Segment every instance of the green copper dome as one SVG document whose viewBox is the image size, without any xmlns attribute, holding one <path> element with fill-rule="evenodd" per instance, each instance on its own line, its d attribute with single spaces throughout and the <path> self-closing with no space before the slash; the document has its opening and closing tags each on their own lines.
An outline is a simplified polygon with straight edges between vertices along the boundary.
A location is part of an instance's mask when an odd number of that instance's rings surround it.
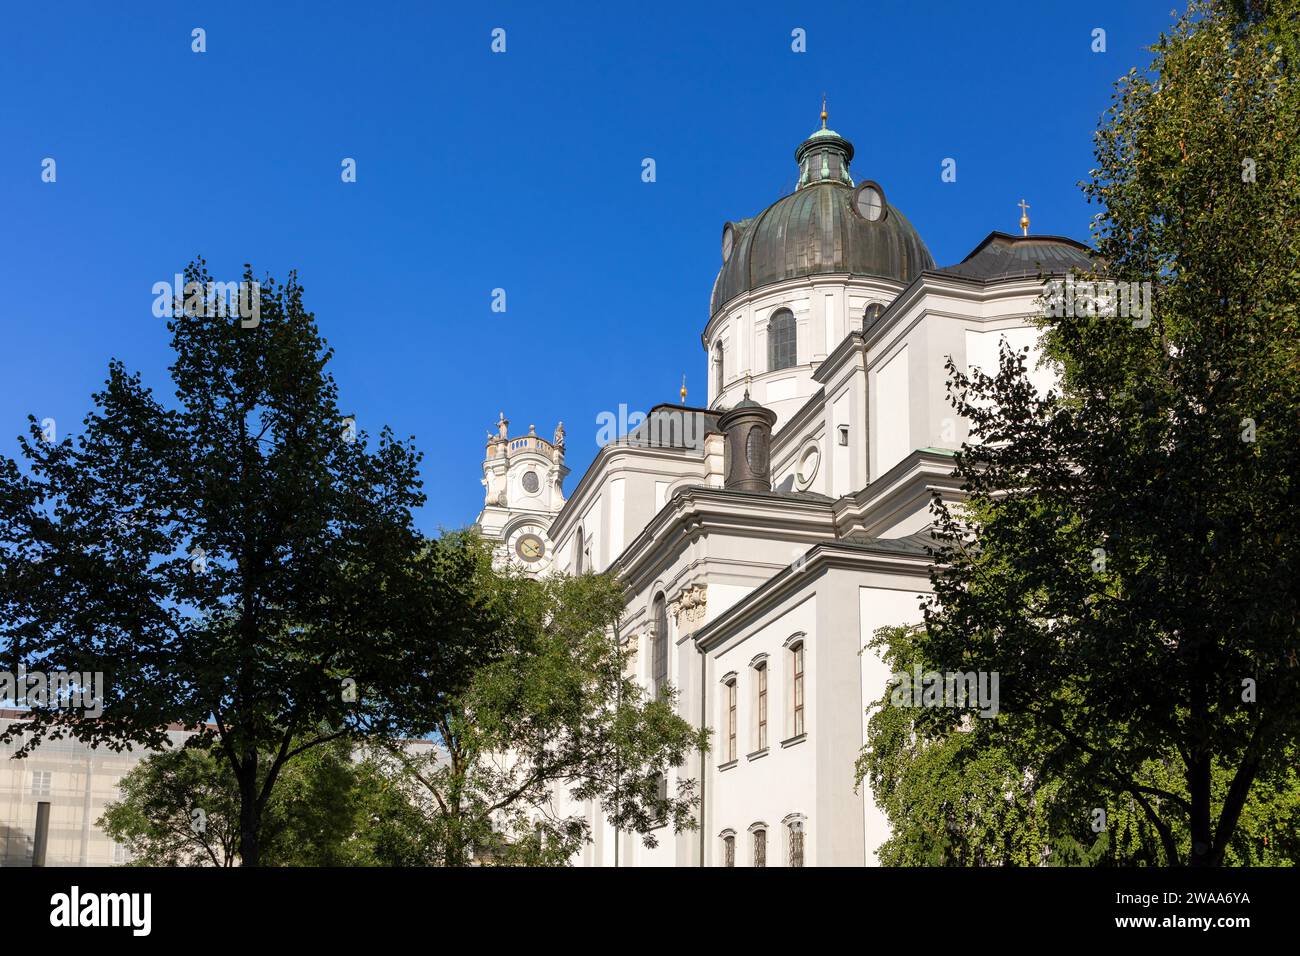
<svg viewBox="0 0 1300 956">
<path fill-rule="evenodd" d="M 873 275 L 906 284 L 922 271 L 936 267 L 923 241 L 905 217 L 885 201 L 883 191 L 875 182 L 855 185 L 848 169 L 854 153 L 852 143 L 823 126 L 800 145 L 794 155 L 801 171 L 796 191 L 780 199 L 753 218 L 727 224 L 724 229 L 724 261 L 714 286 L 710 314 L 715 314 L 734 297 L 787 279 L 824 274 Z"/>
</svg>

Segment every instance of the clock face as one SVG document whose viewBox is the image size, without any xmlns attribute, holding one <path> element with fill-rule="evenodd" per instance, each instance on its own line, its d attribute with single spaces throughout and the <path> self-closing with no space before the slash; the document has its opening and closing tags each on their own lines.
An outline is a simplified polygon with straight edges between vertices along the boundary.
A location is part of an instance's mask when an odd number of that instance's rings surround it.
<svg viewBox="0 0 1300 956">
<path fill-rule="evenodd" d="M 873 184 L 865 183 L 860 186 L 854 196 L 854 208 L 861 217 L 869 222 L 877 222 L 884 218 L 885 206 L 882 192 Z"/>
<path fill-rule="evenodd" d="M 545 544 L 540 537 L 532 533 L 526 533 L 518 538 L 515 545 L 515 552 L 524 562 L 535 563 L 542 560 L 545 556 L 546 552 Z"/>
<path fill-rule="evenodd" d="M 537 492 L 539 487 L 539 480 L 536 472 L 530 470 L 523 475 L 522 480 L 522 485 L 526 492 L 533 494 Z"/>
</svg>

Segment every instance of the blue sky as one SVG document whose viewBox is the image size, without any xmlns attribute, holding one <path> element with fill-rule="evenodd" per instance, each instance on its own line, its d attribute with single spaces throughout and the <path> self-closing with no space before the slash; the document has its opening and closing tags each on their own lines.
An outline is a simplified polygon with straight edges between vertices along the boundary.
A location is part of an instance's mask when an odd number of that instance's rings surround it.
<svg viewBox="0 0 1300 956">
<path fill-rule="evenodd" d="M 822 91 L 829 95 L 830 126 L 855 143 L 854 177 L 875 179 L 920 232 L 940 266 L 958 261 L 992 229 L 1015 231 L 1020 197 L 1030 201 L 1033 231 L 1087 239 L 1091 213 L 1075 185 L 1091 168 L 1091 136 L 1118 76 L 1151 60 L 1146 49 L 1170 22 L 1171 1 L 989 3 L 516 4 L 187 2 L 67 3 L 7 4 L 0 29 L 0 274 L 6 294 L 0 366 L 0 453 L 13 454 L 28 411 L 75 429 L 114 356 L 169 396 L 167 332 L 152 312 L 152 289 L 201 253 L 217 277 L 237 279 L 244 262 L 279 278 L 296 267 L 334 358 L 343 403 L 372 434 L 385 422 L 422 448 L 428 503 L 418 521 L 427 532 L 471 523 L 482 503 L 481 466 L 485 433 L 503 409 L 516 432 L 567 424 L 571 490 L 596 451 L 597 415 L 674 400 L 685 373 L 692 403 L 705 400 L 705 356 L 700 344 L 724 221 L 754 215 L 794 185 L 793 149 L 816 127 Z M 357 183 L 340 181 L 344 157 L 357 160 Z M 43 158 L 57 160 L 57 182 L 41 182 Z M 207 53 L 191 52 L 193 28 L 206 30 Z M 506 30 L 506 53 L 490 51 L 492 29 Z M 957 160 L 957 182 L 941 182 L 941 162 Z M 506 313 L 491 311 L 492 289 L 506 289 Z M 1091 52 L 1093 28 L 1106 30 L 1106 53 Z M 641 182 L 643 158 L 655 159 L 656 182 Z M 793 29 L 806 30 L 806 53 L 791 51 Z"/>
</svg>

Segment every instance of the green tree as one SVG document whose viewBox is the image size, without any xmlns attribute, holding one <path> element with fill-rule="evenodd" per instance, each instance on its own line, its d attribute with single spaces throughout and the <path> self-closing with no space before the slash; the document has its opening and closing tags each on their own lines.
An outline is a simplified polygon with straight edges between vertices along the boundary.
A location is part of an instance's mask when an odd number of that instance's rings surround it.
<svg viewBox="0 0 1300 956">
<path fill-rule="evenodd" d="M 119 784 L 119 798 L 107 804 L 96 824 L 113 840 L 129 849 L 135 864 L 154 866 L 232 866 L 237 864 L 240 826 L 238 785 L 227 762 L 209 751 L 186 748 L 160 752 L 148 757 L 123 776 Z"/>
<path fill-rule="evenodd" d="M 1043 318 L 1045 354 L 1060 373 L 1060 392 L 1037 397 L 1027 379 L 1024 356 L 1003 351 L 996 376 L 950 368 L 953 403 L 971 422 L 974 439 L 956 457 L 969 499 L 962 507 L 938 504 L 935 592 L 917 647 L 939 670 L 1000 673 L 1001 713 L 978 737 L 1031 756 L 1036 773 L 1061 783 L 1054 810 L 1082 823 L 1107 795 L 1131 803 L 1157 837 L 1166 864 L 1219 865 L 1230 857 L 1252 798 L 1286 783 L 1300 728 L 1300 484 L 1300 268 L 1300 92 L 1296 77 L 1298 18 L 1293 4 L 1197 3 L 1156 45 L 1152 70 L 1123 77 L 1097 140 L 1097 166 L 1084 190 L 1102 206 L 1093 230 L 1104 279 L 1153 284 L 1148 317 L 1118 316 L 1105 300 L 1090 314 Z M 940 737 L 958 719 L 936 714 Z"/>
<path fill-rule="evenodd" d="M 275 866 L 384 866 L 428 864 L 433 858 L 434 834 L 375 760 L 354 760 L 349 742 L 339 739 L 311 749 L 285 766 L 262 817 L 261 864 Z M 128 847 L 137 866 L 237 866 L 240 835 L 240 787 L 227 762 L 211 750 L 184 748 L 153 754 L 130 771 L 121 782 L 119 799 L 107 805 L 97 824 L 114 840 Z"/>
<path fill-rule="evenodd" d="M 409 595 L 407 605 L 425 610 L 410 617 L 414 625 L 430 617 L 452 622 L 436 645 L 429 641 L 401 670 L 410 674 L 439 676 L 412 682 L 406 725 L 415 736 L 433 732 L 442 750 L 414 758 L 396 745 L 387 749 L 394 767 L 403 770 L 410 798 L 437 828 L 444 865 L 464 865 L 476 859 L 524 865 L 563 865 L 590 835 L 581 813 L 564 812 L 563 799 L 596 801 L 616 827 L 642 834 L 647 845 L 655 844 L 654 830 L 661 820 L 678 830 L 694 827 L 693 812 L 699 800 L 689 779 L 671 793 L 661 788 L 667 772 L 707 745 L 707 736 L 674 713 L 671 688 L 655 700 L 647 699 L 626 668 L 629 653 L 613 636 L 625 600 L 620 584 L 603 575 L 555 576 L 537 580 L 517 573 L 492 571 L 490 549 L 472 533 L 444 534 L 422 557 L 424 600 Z M 436 612 L 438 603 L 454 599 L 461 614 Z"/>
<path fill-rule="evenodd" d="M 1128 866 L 1165 864 L 1160 836 L 1131 795 L 1098 785 L 1089 778 L 1052 773 L 1042 754 L 1022 744 L 1025 739 L 1015 715 L 953 721 L 940 710 L 894 706 L 890 688 L 872 706 L 866 746 L 857 764 L 858 781 L 869 783 L 876 801 L 890 821 L 890 836 L 877 852 L 884 866 Z M 1286 753 L 1280 777 L 1253 791 L 1223 861 L 1229 865 L 1295 865 L 1300 859 L 1300 788 L 1293 751 Z M 913 627 L 882 628 L 870 642 L 896 675 L 938 669 L 920 653 L 925 637 Z M 1136 775 L 1141 783 L 1184 795 L 1175 754 L 1148 762 Z M 1221 768 L 1214 776 L 1215 798 L 1221 800 L 1232 780 Z M 1185 821 L 1175 820 L 1175 838 L 1180 843 L 1189 838 Z"/>
<path fill-rule="evenodd" d="M 172 722 L 196 729 L 193 747 L 212 745 L 239 785 L 239 857 L 244 865 L 258 865 L 264 815 L 284 766 L 316 745 L 386 727 L 384 664 L 377 656 L 399 610 L 387 597 L 420 545 L 410 511 L 421 503 L 417 452 L 385 428 L 375 443 L 340 410 L 326 347 L 295 277 L 261 282 L 257 322 L 246 322 L 205 300 L 215 286 L 201 258 L 186 269 L 186 298 L 170 321 L 175 401 L 166 406 L 117 360 L 110 363 L 108 378 L 79 434 L 48 442 L 32 417 L 30 435 L 20 439 L 22 461 L 0 459 L 0 655 L 33 669 L 104 672 L 108 688 L 101 720 L 82 720 L 54 708 L 37 708 L 7 734 L 28 733 L 25 753 L 47 738 L 69 736 L 118 749 L 131 742 L 159 749 Z M 434 621 L 423 639 L 435 640 Z M 244 283 L 256 282 L 246 266 Z"/>
</svg>

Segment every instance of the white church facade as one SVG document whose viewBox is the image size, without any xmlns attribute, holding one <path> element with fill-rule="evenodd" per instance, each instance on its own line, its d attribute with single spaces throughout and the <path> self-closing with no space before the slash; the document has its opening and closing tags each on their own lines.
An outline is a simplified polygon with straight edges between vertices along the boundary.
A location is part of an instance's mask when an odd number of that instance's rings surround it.
<svg viewBox="0 0 1300 956">
<path fill-rule="evenodd" d="M 799 186 L 753 217 L 724 224 L 721 265 L 701 339 L 709 367 L 707 406 L 660 405 L 631 433 L 605 444 L 566 499 L 563 429 L 550 441 L 531 433 L 510 439 L 504 415 L 487 447 L 480 530 L 497 543 L 499 557 L 540 573 L 611 572 L 631 595 L 618 634 L 633 653 L 630 665 L 649 692 L 671 681 L 682 717 L 711 730 L 712 751 L 674 772 L 697 781 L 699 830 L 677 834 L 665 827 L 651 849 L 635 833 L 616 833 L 591 805 L 571 809 L 586 814 L 594 838 L 575 862 L 584 865 L 872 866 L 888 828 L 866 785 L 855 786 L 854 766 L 865 741 L 868 707 L 882 695 L 889 674 L 867 644 L 877 627 L 919 621 L 919 601 L 928 590 L 930 498 L 961 496 L 951 460 L 968 431 L 947 400 L 945 362 L 993 371 L 1001 339 L 1032 350 L 1043 278 L 1091 268 L 1087 247 L 1067 238 L 991 233 L 959 264 L 939 269 L 914 227 L 887 201 L 881 184 L 851 179 L 852 144 L 825 126 L 798 147 Z"/>
</svg>

